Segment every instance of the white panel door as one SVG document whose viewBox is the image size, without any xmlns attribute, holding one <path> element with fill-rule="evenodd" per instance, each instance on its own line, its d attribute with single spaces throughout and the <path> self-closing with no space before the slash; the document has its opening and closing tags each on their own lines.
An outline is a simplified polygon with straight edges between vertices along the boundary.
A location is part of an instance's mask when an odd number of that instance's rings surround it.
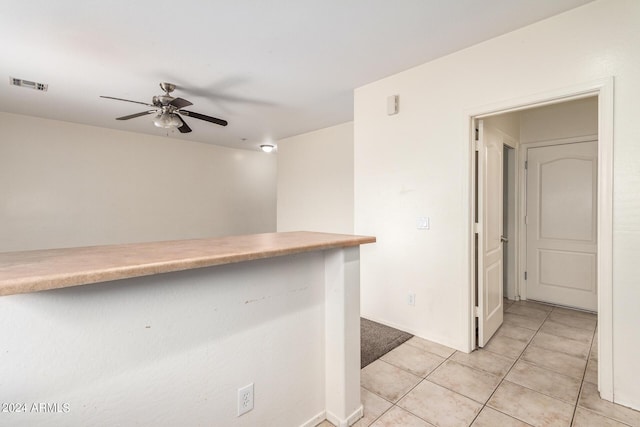
<svg viewBox="0 0 640 427">
<path fill-rule="evenodd" d="M 526 292 L 527 299 L 531 299 L 594 311 L 597 310 L 596 264 L 597 250 L 596 231 L 597 189 L 597 141 L 529 148 L 527 154 L 528 165 L 527 176 L 527 269 Z"/>
<path fill-rule="evenodd" d="M 478 237 L 478 344 L 481 348 L 487 343 L 503 322 L 503 245 L 501 239 L 503 231 L 503 144 L 502 137 L 490 127 L 484 125 L 483 121 L 479 121 L 478 148 L 479 152 L 478 171 L 478 221 L 480 225 Z"/>
</svg>

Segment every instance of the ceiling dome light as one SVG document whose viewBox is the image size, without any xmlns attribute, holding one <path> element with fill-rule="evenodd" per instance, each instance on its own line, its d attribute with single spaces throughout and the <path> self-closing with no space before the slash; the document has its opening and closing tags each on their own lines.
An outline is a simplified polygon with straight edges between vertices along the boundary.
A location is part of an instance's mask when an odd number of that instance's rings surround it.
<svg viewBox="0 0 640 427">
<path fill-rule="evenodd" d="M 153 122 L 156 127 L 165 128 L 176 128 L 181 127 L 183 123 L 176 114 L 172 113 L 161 113 L 155 117 Z"/>
<path fill-rule="evenodd" d="M 264 145 L 260 145 L 260 149 L 261 148 L 263 152 L 267 153 L 271 153 L 275 148 L 275 146 L 270 144 L 262 144 Z"/>
</svg>

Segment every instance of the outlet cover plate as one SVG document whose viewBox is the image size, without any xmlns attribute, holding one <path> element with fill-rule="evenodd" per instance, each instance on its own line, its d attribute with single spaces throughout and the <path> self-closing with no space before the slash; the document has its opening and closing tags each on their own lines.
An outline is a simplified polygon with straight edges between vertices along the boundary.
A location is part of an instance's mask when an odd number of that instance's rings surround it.
<svg viewBox="0 0 640 427">
<path fill-rule="evenodd" d="M 239 389 L 238 390 L 238 417 L 252 410 L 254 406 L 254 384 L 252 383 Z"/>
</svg>

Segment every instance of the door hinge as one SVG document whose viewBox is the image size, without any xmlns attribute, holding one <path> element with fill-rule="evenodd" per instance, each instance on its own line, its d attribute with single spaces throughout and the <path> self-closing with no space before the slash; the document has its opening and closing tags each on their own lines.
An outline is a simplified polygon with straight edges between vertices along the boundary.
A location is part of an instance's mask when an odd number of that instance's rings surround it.
<svg viewBox="0 0 640 427">
<path fill-rule="evenodd" d="M 527 273 L 525 270 L 524 275 L 524 280 L 527 280 Z"/>
<path fill-rule="evenodd" d="M 475 141 L 478 141 L 479 139 L 479 130 L 477 127 L 475 130 Z"/>
<path fill-rule="evenodd" d="M 525 215 L 524 220 L 524 224 L 527 225 L 528 225 L 528 217 L 529 216 Z"/>
<path fill-rule="evenodd" d="M 529 161 L 525 160 L 524 167 L 525 170 L 529 169 L 528 168 L 528 162 Z"/>
<path fill-rule="evenodd" d="M 479 310 L 478 306 L 474 306 L 473 313 L 474 317 L 478 318 L 479 316 Z"/>
<path fill-rule="evenodd" d="M 473 227 L 474 231 L 474 233 L 478 234 L 480 232 L 480 228 L 481 228 L 479 223 L 474 223 Z"/>
<path fill-rule="evenodd" d="M 474 141 L 474 145 L 475 151 L 479 151 L 479 141 L 477 139 Z"/>
</svg>

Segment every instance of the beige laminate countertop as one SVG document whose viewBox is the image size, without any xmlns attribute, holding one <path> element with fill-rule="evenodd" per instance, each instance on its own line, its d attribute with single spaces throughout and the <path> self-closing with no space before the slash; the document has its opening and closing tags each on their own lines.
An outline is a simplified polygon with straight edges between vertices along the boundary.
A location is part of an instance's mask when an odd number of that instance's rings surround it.
<svg viewBox="0 0 640 427">
<path fill-rule="evenodd" d="M 355 246 L 375 242 L 375 237 L 309 232 L 283 232 L 213 238 L 70 248 L 0 253 L 0 296 L 68 287 L 114 280 L 219 265 L 312 251 Z"/>
</svg>

